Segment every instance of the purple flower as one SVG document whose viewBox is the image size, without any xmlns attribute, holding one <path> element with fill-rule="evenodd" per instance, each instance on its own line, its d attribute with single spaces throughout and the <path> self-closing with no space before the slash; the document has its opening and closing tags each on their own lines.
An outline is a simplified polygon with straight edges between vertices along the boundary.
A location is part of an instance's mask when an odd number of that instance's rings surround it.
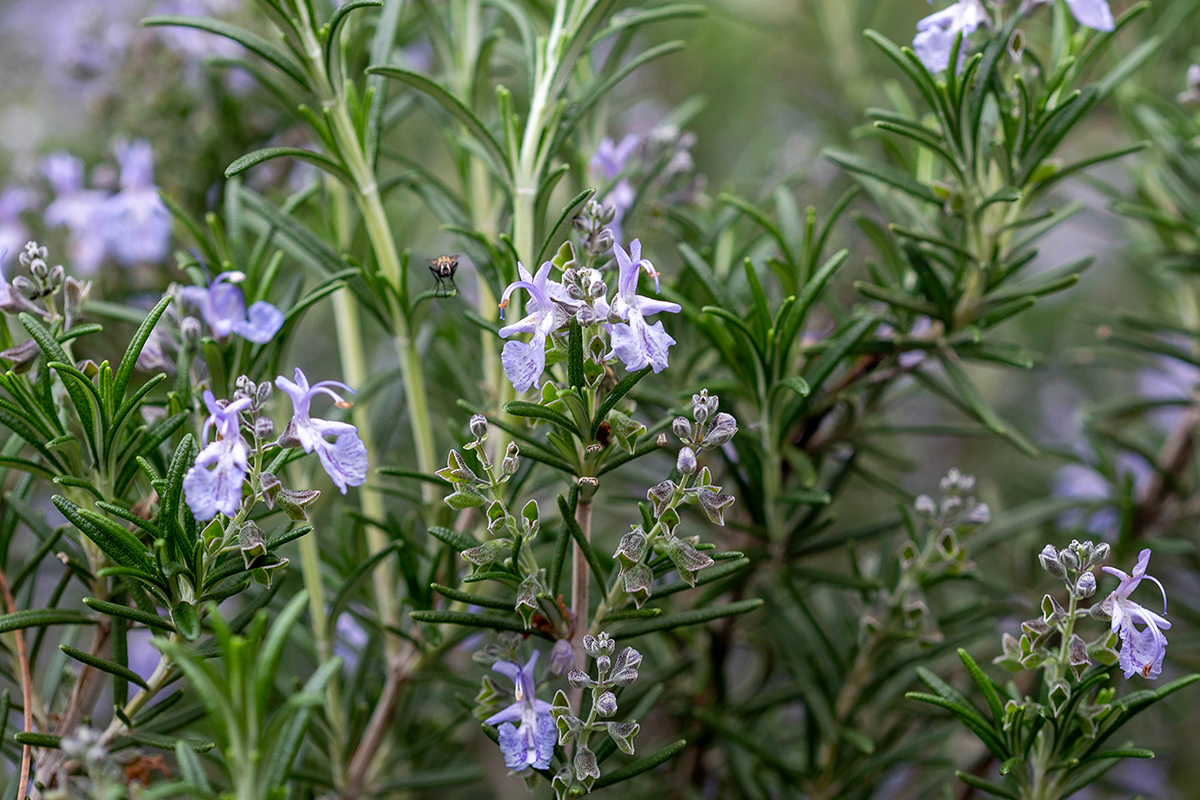
<svg viewBox="0 0 1200 800">
<path fill-rule="evenodd" d="M 70 235 L 69 250 L 73 272 L 85 275 L 95 273 L 107 255 L 106 236 L 104 229 L 104 208 L 109 196 L 105 191 L 84 189 L 84 166 L 81 160 L 65 152 L 55 152 L 42 159 L 40 166 L 43 174 L 53 189 L 56 198 L 44 209 L 43 220 L 48 226 L 66 226 Z"/>
<path fill-rule="evenodd" d="M 529 293 L 528 314 L 520 320 L 500 329 L 498 333 L 501 338 L 509 338 L 518 333 L 530 333 L 534 337 L 528 342 L 508 341 L 503 348 L 501 358 L 507 377 L 517 390 L 522 393 L 539 385 L 540 377 L 545 368 L 545 344 L 548 337 L 558 326 L 559 318 L 554 301 L 555 296 L 563 300 L 566 295 L 560 284 L 548 279 L 553 264 L 548 261 L 542 264 L 536 275 L 532 275 L 518 262 L 519 279 L 505 289 L 500 303 L 501 315 L 507 307 L 512 294 L 518 289 L 524 289 Z"/>
<path fill-rule="evenodd" d="M 623 178 L 611 189 L 605 197 L 605 204 L 613 207 L 615 211 L 614 218 L 609 227 L 613 233 L 614 241 L 620 241 L 624 238 L 623 231 L 623 218 L 632 206 L 636 197 L 636 193 L 629 181 Z"/>
<path fill-rule="evenodd" d="M 556 728 L 549 714 L 551 703 L 537 699 L 533 670 L 540 654 L 535 650 L 524 668 L 515 663 L 499 661 L 492 668 L 511 679 L 514 685 L 514 703 L 484 721 L 490 725 L 499 725 L 499 744 L 509 771 L 519 772 L 529 767 L 542 770 L 548 767 L 557 738 Z"/>
<path fill-rule="evenodd" d="M 251 405 L 251 398 L 243 398 L 229 403 L 219 404 L 211 391 L 205 390 L 203 398 L 209 414 L 202 430 L 202 441 L 205 445 L 193 466 L 186 473 L 183 484 L 186 502 L 197 520 L 204 521 L 211 519 L 219 512 L 229 516 L 235 515 L 241 503 L 243 483 L 248 466 L 248 449 L 240 431 L 240 413 Z M 209 428 L 215 428 L 217 439 L 207 444 Z"/>
<path fill-rule="evenodd" d="M 192 286 L 181 289 L 182 298 L 197 307 L 216 338 L 223 338 L 233 332 L 252 342 L 262 344 L 270 341 L 280 329 L 284 320 L 283 312 L 268 302 L 259 300 L 246 309 L 243 290 L 236 284 L 246 277 L 240 272 L 225 272 L 216 276 L 207 288 Z"/>
<path fill-rule="evenodd" d="M 1161 616 L 1150 611 L 1130 599 L 1130 595 L 1143 579 L 1150 580 L 1160 588 L 1164 602 L 1164 615 L 1166 611 L 1166 600 L 1165 589 L 1159 581 L 1145 573 L 1152 550 L 1144 548 L 1141 552 L 1131 575 L 1112 567 L 1102 567 L 1105 571 L 1120 578 L 1121 583 L 1108 599 L 1112 601 L 1111 618 L 1111 631 L 1119 634 L 1122 644 L 1119 661 L 1127 680 L 1136 672 L 1149 679 L 1156 679 L 1160 673 L 1167 643 L 1166 637 L 1160 631 L 1170 629 L 1171 624 Z M 1139 631 L 1135 624 L 1140 621 L 1145 627 Z"/>
<path fill-rule="evenodd" d="M 36 194 L 30 190 L 17 187 L 9 187 L 0 192 L 0 249 L 15 251 L 23 247 L 30 238 L 29 230 L 21 218 L 21 214 L 29 209 L 36 201 Z"/>
<path fill-rule="evenodd" d="M 1107 0 L 1066 0 L 1067 5 L 1073 15 L 1080 24 L 1093 29 L 1103 31 L 1113 31 L 1115 27 L 1115 21 Z"/>
<path fill-rule="evenodd" d="M 325 394 L 332 398 L 339 407 L 346 408 L 352 405 L 331 387 L 354 393 L 351 388 L 338 381 L 322 381 L 310 386 L 304 373 L 297 367 L 294 372 L 295 382 L 280 375 L 274 383 L 290 397 L 293 405 L 293 416 L 280 440 L 281 447 L 301 446 L 306 453 L 317 452 L 323 468 L 344 495 L 349 487 L 365 484 L 368 462 L 365 445 L 358 436 L 356 427 L 349 423 L 309 417 L 310 400 L 317 394 Z"/>
<path fill-rule="evenodd" d="M 646 322 L 645 317 L 662 312 L 678 313 L 682 310 L 678 304 L 651 299 L 636 295 L 640 273 L 643 269 L 654 278 L 657 292 L 659 285 L 659 276 L 650 261 L 641 258 L 640 240 L 633 240 L 628 254 L 616 243 L 613 249 L 619 266 L 618 289 L 612 303 L 612 312 L 625 321 L 621 324 L 608 324 L 612 350 L 629 371 L 636 371 L 650 364 L 656 374 L 667 367 L 668 348 L 677 342 L 665 331 L 661 321 L 651 326 Z"/>
<path fill-rule="evenodd" d="M 601 176 L 607 181 L 611 181 L 624 171 L 628 160 L 640 143 L 639 137 L 629 133 L 618 144 L 610 137 L 604 137 L 597 148 L 589 163 L 589 167 L 593 173 Z"/>
<path fill-rule="evenodd" d="M 959 0 L 955 4 L 920 20 L 917 24 L 917 33 L 913 40 L 913 49 L 929 72 L 937 73 L 947 69 L 952 49 L 959 33 L 963 34 L 964 38 L 974 32 L 987 18 L 986 10 L 981 6 L 979 0 Z"/>
<path fill-rule="evenodd" d="M 153 173 L 153 152 L 148 141 L 140 139 L 130 143 L 117 143 L 115 153 L 121 169 L 121 191 L 106 200 L 102 211 L 107 245 L 110 252 L 117 261 L 127 267 L 142 263 L 161 263 L 169 253 L 172 228 L 172 216 L 159 196 Z"/>
<path fill-rule="evenodd" d="M 1177 96 L 1177 100 L 1181 103 L 1200 103 L 1200 63 L 1190 65 L 1186 74 L 1186 79 L 1188 88 Z"/>
</svg>

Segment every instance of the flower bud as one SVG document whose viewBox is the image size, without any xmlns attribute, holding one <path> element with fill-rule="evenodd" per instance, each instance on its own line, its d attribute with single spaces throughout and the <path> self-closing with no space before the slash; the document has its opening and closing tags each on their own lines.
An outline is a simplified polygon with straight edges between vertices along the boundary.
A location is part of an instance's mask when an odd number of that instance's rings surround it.
<svg viewBox="0 0 1200 800">
<path fill-rule="evenodd" d="M 51 269 L 45 280 L 46 286 L 50 291 L 57 291 L 62 285 L 65 278 L 65 271 L 62 265 L 57 265 Z"/>
<path fill-rule="evenodd" d="M 612 717 L 618 709 L 617 700 L 614 694 L 610 691 L 605 691 L 599 697 L 596 702 L 596 709 L 598 714 L 603 717 Z"/>
<path fill-rule="evenodd" d="M 273 384 L 268 380 L 258 385 L 255 395 L 256 403 L 260 406 L 265 405 L 270 399 L 273 393 Z"/>
<path fill-rule="evenodd" d="M 672 425 L 672 429 L 675 435 L 682 441 L 690 441 L 692 437 L 692 422 L 681 416 L 674 419 Z"/>
<path fill-rule="evenodd" d="M 685 446 L 680 451 L 677 460 L 676 466 L 679 472 L 683 475 L 690 475 L 694 474 L 697 468 L 697 462 L 695 452 L 689 447 Z"/>
<path fill-rule="evenodd" d="M 1066 570 L 1078 570 L 1081 564 L 1077 550 L 1075 546 L 1071 546 L 1059 552 L 1058 557 L 1060 563 Z M 1077 544 L 1073 542 L 1072 545 Z"/>
<path fill-rule="evenodd" d="M 477 439 L 481 439 L 488 433 L 488 423 L 486 417 L 481 414 L 475 414 L 470 419 L 469 423 L 471 434 Z"/>
<path fill-rule="evenodd" d="M 598 671 L 602 675 L 608 672 L 611 666 L 611 658 L 607 655 L 600 655 L 595 658 Z"/>
<path fill-rule="evenodd" d="M 254 420 L 254 434 L 256 438 L 265 440 L 271 438 L 274 432 L 274 422 L 268 417 L 260 417 Z"/>
<path fill-rule="evenodd" d="M 1093 563 L 1097 564 L 1107 560 L 1110 554 L 1110 545 L 1107 543 L 1100 543 L 1095 546 L 1093 553 Z"/>
<path fill-rule="evenodd" d="M 720 446 L 731 440 L 738 430 L 735 418 L 730 414 L 722 412 L 716 414 L 708 428 L 702 443 L 702 447 L 711 448 Z"/>
<path fill-rule="evenodd" d="M 235 382 L 235 398 L 251 398 L 256 396 L 257 386 L 247 375 L 240 375 Z"/>
<path fill-rule="evenodd" d="M 185 347 L 194 348 L 198 346 L 200 342 L 202 334 L 201 324 L 196 318 L 189 316 L 183 319 L 180 324 L 180 333 L 182 341 Z"/>
<path fill-rule="evenodd" d="M 568 639 L 557 639 L 551 651 L 547 670 L 554 675 L 565 675 L 574 668 L 574 652 Z"/>
<path fill-rule="evenodd" d="M 607 287 L 604 280 L 594 279 L 588 289 L 589 296 L 594 299 L 602 297 L 607 294 Z"/>
<path fill-rule="evenodd" d="M 596 314 L 593 308 L 587 305 L 581 305 L 576 314 L 579 324 L 583 327 L 588 327 L 595 324 L 596 320 Z"/>
<path fill-rule="evenodd" d="M 33 281 L 22 275 L 20 275 L 13 278 L 11 282 L 12 287 L 18 291 L 24 297 L 31 299 L 37 296 L 40 292 L 39 288 Z"/>
<path fill-rule="evenodd" d="M 595 248 L 597 252 L 606 252 L 612 249 L 615 243 L 615 239 L 612 231 L 608 228 L 604 228 L 595 236 Z"/>
<path fill-rule="evenodd" d="M 1057 550 L 1053 545 L 1047 544 L 1038 556 L 1039 561 L 1043 569 L 1057 577 L 1062 577 L 1066 574 L 1059 560 L 1059 555 Z"/>
<path fill-rule="evenodd" d="M 1075 593 L 1078 597 L 1083 598 L 1091 597 L 1095 593 L 1097 584 L 1094 574 L 1089 571 L 1081 573 L 1075 585 Z"/>
<path fill-rule="evenodd" d="M 518 471 L 519 465 L 519 448 L 515 442 L 510 442 L 506 451 L 505 456 L 502 461 L 501 467 L 503 474 L 510 476 L 514 475 Z"/>
<path fill-rule="evenodd" d="M 571 284 L 567 286 L 567 292 L 570 297 L 575 300 L 579 300 L 583 299 L 584 295 L 583 289 L 576 284 Z"/>
<path fill-rule="evenodd" d="M 47 264 L 42 258 L 33 259 L 29 267 L 31 273 L 39 280 L 43 280 L 47 277 L 49 269 Z"/>
</svg>

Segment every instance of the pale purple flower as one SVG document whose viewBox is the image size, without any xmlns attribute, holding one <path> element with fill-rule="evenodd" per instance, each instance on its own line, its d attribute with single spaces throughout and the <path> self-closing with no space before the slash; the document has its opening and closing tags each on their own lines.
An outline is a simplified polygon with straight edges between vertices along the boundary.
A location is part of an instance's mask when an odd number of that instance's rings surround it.
<svg viewBox="0 0 1200 800">
<path fill-rule="evenodd" d="M 1107 0 L 1066 0 L 1066 4 L 1073 15 L 1080 24 L 1093 29 L 1107 32 L 1115 30 L 1115 21 Z"/>
<path fill-rule="evenodd" d="M 624 217 L 632 206 L 636 198 L 636 193 L 633 187 L 627 179 L 622 178 L 608 193 L 605 197 L 605 204 L 613 207 L 615 211 L 614 218 L 609 227 L 616 241 L 624 240 L 623 221 Z"/>
<path fill-rule="evenodd" d="M 1130 678 L 1135 672 L 1141 674 L 1143 678 L 1154 679 L 1160 675 L 1167 644 L 1166 638 L 1161 631 L 1170 629 L 1171 625 L 1167 620 L 1130 599 L 1131 594 L 1143 579 L 1150 580 L 1159 587 L 1164 603 L 1164 615 L 1166 611 L 1166 598 L 1165 589 L 1159 581 L 1145 573 L 1152 550 L 1145 549 L 1141 551 L 1131 575 L 1107 565 L 1103 570 L 1118 577 L 1121 583 L 1111 595 L 1111 631 L 1119 634 L 1122 643 L 1119 662 L 1126 678 Z M 1137 627 L 1138 621 L 1145 626 L 1140 631 Z"/>
<path fill-rule="evenodd" d="M 613 352 L 629 371 L 636 371 L 650 365 L 656 374 L 667 367 L 668 349 L 675 341 L 665 330 L 661 321 L 651 325 L 646 322 L 646 317 L 662 312 L 679 313 L 682 308 L 677 304 L 644 297 L 637 294 L 637 285 L 641 271 L 645 270 L 655 281 L 656 292 L 659 287 L 659 275 L 649 260 L 641 258 L 640 240 L 633 240 L 628 254 L 618 243 L 612 247 L 619 267 L 618 288 L 612 303 L 612 312 L 622 319 L 624 323 L 607 325 Z"/>
<path fill-rule="evenodd" d="M 310 385 L 304 373 L 297 367 L 294 372 L 295 382 L 279 375 L 274 383 L 292 399 L 293 415 L 280 439 L 281 446 L 301 446 L 307 454 L 316 451 L 323 468 L 341 492 L 345 494 L 348 487 L 365 484 L 368 465 L 367 452 L 364 444 L 358 436 L 356 427 L 349 423 L 310 417 L 310 402 L 316 394 L 327 394 L 339 407 L 346 408 L 351 405 L 334 388 L 353 393 L 353 389 L 341 382 L 329 380 Z"/>
<path fill-rule="evenodd" d="M 243 484 L 248 465 L 248 449 L 240 430 L 240 412 L 250 407 L 252 399 L 244 398 L 228 403 L 219 403 L 211 391 L 205 390 L 203 398 L 209 414 L 202 430 L 202 441 L 205 445 L 191 468 L 186 473 L 183 484 L 186 502 L 197 520 L 204 521 L 211 519 L 219 512 L 233 517 L 241 505 Z M 209 429 L 215 429 L 217 439 L 208 444 L 207 440 Z"/>
<path fill-rule="evenodd" d="M 534 651 L 524 668 L 513 662 L 497 661 L 492 669 L 508 677 L 514 683 L 514 703 L 485 720 L 486 724 L 499 726 L 499 745 L 509 771 L 520 772 L 529 767 L 544 769 L 548 767 L 558 735 L 553 721 L 549 714 L 551 703 L 537 699 L 533 672 L 540 653 Z"/>
<path fill-rule="evenodd" d="M 968 36 L 987 20 L 987 13 L 978 0 L 959 0 L 955 4 L 920 20 L 917 24 L 917 33 L 913 40 L 913 49 L 927 69 L 934 73 L 946 70 L 949 66 L 950 55 L 958 35 Z"/>
<path fill-rule="evenodd" d="M 1192 364 L 1181 359 L 1157 355 L 1155 366 L 1140 371 L 1137 376 L 1138 393 L 1150 400 L 1166 401 L 1163 406 L 1152 410 L 1148 415 L 1148 420 L 1161 430 L 1166 431 L 1175 429 L 1200 381 L 1200 371 Z M 1168 342 L 1186 351 L 1190 348 L 1187 342 L 1181 338 L 1171 337 Z M 1168 401 L 1177 401 L 1174 405 Z"/>
<path fill-rule="evenodd" d="M 1078 510 L 1063 514 L 1059 523 L 1065 526 L 1083 525 L 1089 533 L 1109 537 L 1114 534 L 1119 522 L 1118 512 L 1112 502 L 1112 487 L 1108 479 L 1093 467 L 1085 464 L 1070 463 L 1059 468 L 1054 475 L 1052 494 L 1056 497 L 1098 503 L 1108 501 L 1103 507 L 1086 516 Z M 1139 493 L 1153 474 L 1153 469 L 1141 459 L 1122 452 L 1115 460 L 1116 481 L 1120 483 L 1128 479 L 1132 479 L 1132 489 L 1135 495 Z"/>
<path fill-rule="evenodd" d="M 639 137 L 629 133 L 618 144 L 610 137 L 604 137 L 589 162 L 589 166 L 593 173 L 603 177 L 607 182 L 614 179 L 625 170 L 628 159 L 635 151 L 640 143 Z"/>
<path fill-rule="evenodd" d="M 284 321 L 284 313 L 267 301 L 256 301 L 247 310 L 243 290 L 237 284 L 246 277 L 241 272 L 225 272 L 216 276 L 207 288 L 195 286 L 184 287 L 180 292 L 181 298 L 195 306 L 211 329 L 215 338 L 223 338 L 234 332 L 250 342 L 262 344 L 270 341 L 280 329 Z"/>
<path fill-rule="evenodd" d="M 533 338 L 528 342 L 513 340 L 506 343 L 502 351 L 501 360 L 507 376 L 518 392 L 522 393 L 539 385 L 541 375 L 545 368 L 545 345 L 548 337 L 558 327 L 559 319 L 553 297 L 566 297 L 561 285 L 548 279 L 553 263 L 543 262 L 536 275 L 532 275 L 518 262 L 519 279 L 508 286 L 503 293 L 500 304 L 501 315 L 509 304 L 512 294 L 518 289 L 525 289 L 530 296 L 525 317 L 500 329 L 498 333 L 501 338 L 509 338 L 519 333 L 531 333 Z"/>
<path fill-rule="evenodd" d="M 66 227 L 71 235 L 68 247 L 73 273 L 85 275 L 92 274 L 99 268 L 107 253 L 104 213 L 109 194 L 100 190 L 86 189 L 84 185 L 84 166 L 82 160 L 62 151 L 48 154 L 40 163 L 41 170 L 54 191 L 55 199 L 44 209 L 43 220 L 48 226 Z"/>
<path fill-rule="evenodd" d="M 32 190 L 18 187 L 9 187 L 0 192 L 0 249 L 15 251 L 23 247 L 30 238 L 30 232 L 21 217 L 22 213 L 30 209 L 38 198 Z"/>
<path fill-rule="evenodd" d="M 1200 103 L 1200 63 L 1189 66 L 1187 73 L 1187 89 L 1183 92 L 1179 94 L 1177 98 L 1180 103 Z"/>
<path fill-rule="evenodd" d="M 160 197 L 154 182 L 154 156 L 149 142 L 141 138 L 130 143 L 117 143 L 115 153 L 121 169 L 121 190 L 106 201 L 102 213 L 108 250 L 118 262 L 127 267 L 142 263 L 161 263 L 169 254 L 172 228 L 172 217 Z"/>
</svg>

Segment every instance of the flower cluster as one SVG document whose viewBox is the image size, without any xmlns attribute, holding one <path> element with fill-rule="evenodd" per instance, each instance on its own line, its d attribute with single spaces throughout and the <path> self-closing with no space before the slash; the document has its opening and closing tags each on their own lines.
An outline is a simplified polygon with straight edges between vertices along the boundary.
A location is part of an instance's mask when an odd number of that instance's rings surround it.
<svg viewBox="0 0 1200 800">
<path fill-rule="evenodd" d="M 696 139 L 694 134 L 681 131 L 672 124 L 660 124 L 644 135 L 627 134 L 618 142 L 609 136 L 602 139 L 589 162 L 590 175 L 602 188 L 599 196 L 611 216 L 607 223 L 617 240 L 624 240 L 624 219 L 640 195 L 634 184 L 649 184 L 642 191 L 643 196 L 648 195 L 651 188 L 661 195 L 665 205 L 692 200 L 703 186 L 704 180 L 698 177 L 683 181 L 684 187 L 678 188 L 679 178 L 685 178 L 695 169 L 690 150 Z"/>
<path fill-rule="evenodd" d="M 559 690 L 549 711 L 557 728 L 559 745 L 565 747 L 574 743 L 574 751 L 570 765 L 559 770 L 552 781 L 557 797 L 577 796 L 579 787 L 589 792 L 601 773 L 596 753 L 590 746 L 593 733 L 606 734 L 622 752 L 632 755 L 639 726 L 634 720 L 620 722 L 612 720 L 619 709 L 615 691 L 629 686 L 638 679 L 642 655 L 636 650 L 627 646 L 614 656 L 616 642 L 602 631 L 596 636 L 583 636 L 584 653 L 594 661 L 595 677 L 582 670 L 572 670 L 568 675 L 568 682 L 576 689 L 587 688 L 590 692 L 591 707 L 586 719 L 575 715 L 565 692 Z"/>
<path fill-rule="evenodd" d="M 981 0 L 957 0 L 954 4 L 917 22 L 917 33 L 913 40 L 913 49 L 928 70 L 935 73 L 944 71 L 949 68 L 949 61 L 956 41 L 960 35 L 965 39 L 980 27 L 990 25 L 988 11 Z M 1112 31 L 1115 27 L 1115 21 L 1107 0 L 1066 0 L 1068 8 L 1081 25 L 1100 31 Z M 1021 7 L 1030 14 L 1037 6 L 1045 4 L 1049 0 L 1036 0 Z"/>
<path fill-rule="evenodd" d="M 515 292 L 520 288 L 528 292 L 527 316 L 500 329 L 499 336 L 509 339 L 520 333 L 532 334 L 529 341 L 510 340 L 503 348 L 501 360 L 509 380 L 520 393 L 538 386 L 547 363 L 547 349 L 559 347 L 555 334 L 565 331 L 574 317 L 584 329 L 588 340 L 595 338 L 601 329 L 608 334 L 609 343 L 598 348 L 588 347 L 589 358 L 605 362 L 615 357 L 631 372 L 650 366 L 657 373 L 667 368 L 668 350 L 676 342 L 665 330 L 660 320 L 652 325 L 645 318 L 660 313 L 679 313 L 680 305 L 641 296 L 637 293 L 639 276 L 644 272 L 655 280 L 658 290 L 658 274 L 649 260 L 641 258 L 641 241 L 633 240 L 627 253 L 619 244 L 612 245 L 618 268 L 618 289 L 610 301 L 607 297 L 607 287 L 596 269 L 576 264 L 570 247 L 570 258 L 559 265 L 552 261 L 544 262 L 534 276 L 518 263 L 519 279 L 505 288 L 500 305 L 502 311 L 507 309 Z M 551 272 L 557 266 L 562 267 L 562 282 L 551 280 Z"/>
<path fill-rule="evenodd" d="M 1061 551 L 1048 544 L 1038 556 L 1042 568 L 1064 582 L 1069 602 L 1066 609 L 1051 595 L 1045 595 L 1042 605 L 1043 617 L 1024 622 L 1020 639 L 1006 633 L 1003 639 L 1004 653 L 995 662 L 1013 670 L 1041 667 L 1049 671 L 1051 683 L 1062 681 L 1067 666 L 1078 676 L 1094 659 L 1105 665 L 1119 664 L 1127 680 L 1136 674 L 1154 680 L 1161 672 L 1167 644 L 1163 631 L 1172 627 L 1166 619 L 1131 599 L 1131 595 L 1143 579 L 1155 583 L 1162 593 L 1165 613 L 1166 595 L 1161 583 L 1146 573 L 1151 550 L 1143 549 L 1131 574 L 1105 565 L 1102 570 L 1120 579 L 1120 584 L 1099 603 L 1083 609 L 1079 602 L 1095 595 L 1098 586 L 1094 569 L 1109 557 L 1109 544 L 1073 541 Z M 1110 621 L 1109 631 L 1088 643 L 1075 631 L 1076 621 L 1088 618 Z M 1047 646 L 1050 636 L 1059 633 L 1060 642 L 1057 654 Z M 1119 638 L 1119 654 L 1113 647 Z"/>
<path fill-rule="evenodd" d="M 41 161 L 42 172 L 51 186 L 55 197 L 44 211 L 44 223 L 53 227 L 66 227 L 70 236 L 70 253 L 73 265 L 82 274 L 94 273 L 107 257 L 126 267 L 144 263 L 162 263 L 169 253 L 172 225 L 170 213 L 160 198 L 154 180 L 154 156 L 150 144 L 143 139 L 130 142 L 118 141 L 113 149 L 120 168 L 119 190 L 85 189 L 83 162 L 64 151 L 52 154 Z"/>
<path fill-rule="evenodd" d="M 194 306 L 208 325 L 214 337 L 220 339 L 234 333 L 251 342 L 262 344 L 270 341 L 283 325 L 284 315 L 278 308 L 266 301 L 258 301 L 246 308 L 244 293 L 239 285 L 245 278 L 243 273 L 230 271 L 218 274 L 207 287 L 189 286 L 179 290 L 180 299 Z"/>
<path fill-rule="evenodd" d="M 91 290 L 91 281 L 80 281 L 66 274 L 63 265 L 48 266 L 49 253 L 47 248 L 29 240 L 18 256 L 18 263 L 28 273 L 15 275 L 10 281 L 0 269 L 0 310 L 7 314 L 32 313 L 52 322 L 60 322 L 64 331 L 68 331 L 81 315 Z M 35 339 L 28 339 L 0 352 L 0 358 L 12 362 L 12 369 L 18 373 L 29 369 L 41 351 Z M 0 247 L 0 266 L 1 268 L 7 252 Z"/>
<path fill-rule="evenodd" d="M 341 408 L 349 405 L 335 389 L 351 390 L 338 381 L 324 381 L 310 386 L 303 372 L 296 367 L 294 382 L 280 375 L 275 383 L 292 401 L 293 413 L 283 434 L 274 442 L 268 443 L 274 432 L 273 422 L 262 412 L 273 391 L 270 383 L 255 384 L 245 376 L 239 378 L 234 398 L 229 401 L 216 399 L 211 390 L 204 391 L 203 399 L 208 415 L 201 432 L 202 450 L 185 476 L 183 485 L 186 502 L 197 520 L 210 520 L 219 513 L 231 518 L 252 506 L 260 497 L 271 505 L 278 501 L 291 516 L 303 515 L 303 506 L 315 499 L 315 494 L 282 489 L 275 475 L 261 470 L 264 452 L 270 447 L 287 448 L 301 447 L 306 453 L 317 452 L 323 468 L 342 492 L 366 482 L 367 453 L 354 425 L 310 417 L 310 402 L 316 394 L 329 394 Z M 251 486 L 250 505 L 243 507 L 243 493 L 249 477 Z M 255 455 L 256 465 L 251 475 L 250 454 Z M 244 433 L 249 433 L 253 444 L 247 442 Z"/>
<path fill-rule="evenodd" d="M 698 572 L 714 564 L 714 560 L 702 551 L 698 537 L 682 537 L 678 534 L 681 519 L 678 508 L 686 503 L 697 503 L 712 523 L 724 526 L 724 510 L 734 502 L 734 497 L 722 492 L 722 487 L 712 483 L 708 467 L 699 467 L 697 455 L 705 450 L 723 446 L 737 433 L 736 421 L 730 414 L 718 412 L 719 398 L 703 390 L 692 398 L 692 419 L 676 417 L 671 428 L 683 443 L 676 460 L 679 482 L 668 478 L 647 491 L 655 523 L 648 531 L 641 526 L 636 526 L 622 537 L 613 558 L 618 561 L 623 589 L 639 608 L 652 596 L 655 574 L 654 567 L 662 555 L 668 562 L 661 567 L 675 566 L 682 580 L 695 587 Z"/>
</svg>

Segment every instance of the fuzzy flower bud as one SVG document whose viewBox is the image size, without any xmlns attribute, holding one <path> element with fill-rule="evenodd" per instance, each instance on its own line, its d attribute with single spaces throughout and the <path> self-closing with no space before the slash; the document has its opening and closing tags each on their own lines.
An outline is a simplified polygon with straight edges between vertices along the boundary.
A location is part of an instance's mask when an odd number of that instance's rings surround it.
<svg viewBox="0 0 1200 800">
<path fill-rule="evenodd" d="M 695 452 L 689 447 L 685 446 L 680 451 L 677 460 L 677 469 L 683 475 L 690 475 L 694 474 L 697 468 L 697 462 Z"/>
<path fill-rule="evenodd" d="M 510 442 L 507 449 L 501 465 L 502 472 L 506 475 L 510 476 L 515 474 L 519 467 L 519 448 L 515 442 Z"/>
<path fill-rule="evenodd" d="M 488 423 L 486 417 L 481 414 L 475 414 L 470 419 L 469 425 L 471 433 L 476 439 L 480 439 L 486 435 L 488 431 Z"/>
<path fill-rule="evenodd" d="M 197 347 L 200 343 L 202 332 L 200 322 L 194 317 L 188 316 L 183 319 L 180 324 L 180 333 L 183 343 L 186 347 L 193 348 Z"/>
<path fill-rule="evenodd" d="M 609 691 L 605 691 L 599 697 L 596 702 L 596 710 L 599 715 L 606 718 L 611 717 L 615 714 L 618 709 L 617 700 L 614 694 Z"/>
<path fill-rule="evenodd" d="M 674 419 L 672 425 L 672 429 L 675 435 L 682 441 L 690 441 L 692 437 L 692 422 L 681 416 Z"/>
<path fill-rule="evenodd" d="M 1075 593 L 1078 597 L 1085 598 L 1093 596 L 1095 593 L 1097 584 L 1096 579 L 1092 572 L 1088 571 L 1082 573 L 1076 583 L 1075 588 Z"/>
<path fill-rule="evenodd" d="M 1039 561 L 1043 569 L 1055 576 L 1060 577 L 1064 576 L 1065 572 L 1062 565 L 1059 560 L 1059 554 L 1056 548 L 1052 545 L 1047 544 L 1038 556 Z"/>
<path fill-rule="evenodd" d="M 730 414 L 722 412 L 715 414 L 702 442 L 702 447 L 711 448 L 723 445 L 731 440 L 738 430 L 735 418 Z"/>
</svg>

